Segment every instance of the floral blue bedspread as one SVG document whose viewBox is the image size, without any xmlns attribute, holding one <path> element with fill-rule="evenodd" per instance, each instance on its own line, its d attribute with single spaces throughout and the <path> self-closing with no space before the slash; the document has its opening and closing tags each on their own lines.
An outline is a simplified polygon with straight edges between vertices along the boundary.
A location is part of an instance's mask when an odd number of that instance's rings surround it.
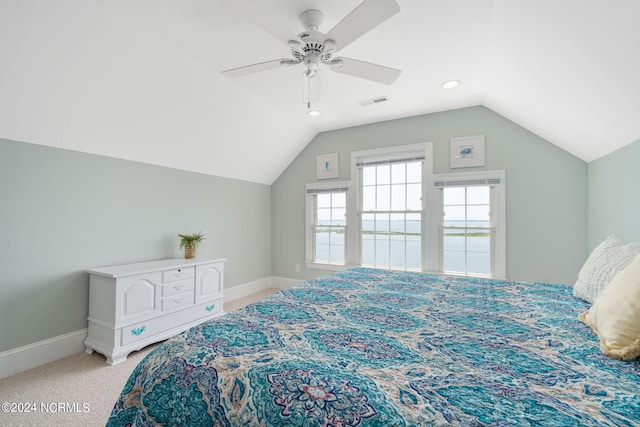
<svg viewBox="0 0 640 427">
<path fill-rule="evenodd" d="M 157 347 L 135 368 L 114 407 L 107 426 L 145 425 L 198 426 L 427 426 L 450 425 L 479 426 L 640 426 L 640 360 L 625 362 L 607 358 L 599 352 L 597 340 L 588 327 L 577 320 L 577 315 L 589 306 L 573 297 L 571 287 L 539 283 L 524 283 L 356 268 L 313 280 L 193 328 Z"/>
</svg>

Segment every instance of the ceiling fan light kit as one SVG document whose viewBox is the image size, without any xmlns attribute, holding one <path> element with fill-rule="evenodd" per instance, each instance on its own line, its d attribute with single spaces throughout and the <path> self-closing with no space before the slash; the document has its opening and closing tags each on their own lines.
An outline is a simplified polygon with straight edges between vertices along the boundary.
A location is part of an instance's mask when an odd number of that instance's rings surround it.
<svg viewBox="0 0 640 427">
<path fill-rule="evenodd" d="M 286 45 L 291 49 L 292 57 L 254 64 L 223 71 L 222 74 L 231 77 L 238 77 L 283 66 L 291 66 L 303 63 L 306 69 L 303 73 L 303 87 L 304 101 L 308 110 L 308 114 L 312 115 L 311 103 L 319 101 L 319 76 L 321 65 L 327 65 L 332 71 L 390 85 L 399 77 L 401 70 L 344 57 L 334 58 L 335 53 L 400 11 L 400 7 L 395 0 L 365 0 L 326 34 L 318 31 L 324 17 L 323 13 L 315 9 L 306 10 L 298 17 L 306 31 L 287 37 Z M 246 6 L 249 10 L 247 15 L 254 19 L 260 19 L 257 23 L 281 41 L 286 34 L 285 27 L 262 8 L 250 0 L 246 0 Z"/>
</svg>

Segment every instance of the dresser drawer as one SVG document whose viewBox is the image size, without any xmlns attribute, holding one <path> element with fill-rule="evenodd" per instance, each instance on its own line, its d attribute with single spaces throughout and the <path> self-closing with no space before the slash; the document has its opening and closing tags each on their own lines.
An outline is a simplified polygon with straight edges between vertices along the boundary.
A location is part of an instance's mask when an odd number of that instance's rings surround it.
<svg viewBox="0 0 640 427">
<path fill-rule="evenodd" d="M 122 346 L 134 343 L 140 341 L 146 340 L 169 329 L 201 319 L 209 318 L 214 315 L 222 312 L 223 304 L 222 298 L 166 314 L 162 316 L 122 328 L 121 343 Z"/>
<path fill-rule="evenodd" d="M 168 283 L 182 280 L 195 277 L 195 267 L 185 267 L 181 268 L 163 271 L 162 274 L 162 279 L 163 283 Z"/>
<path fill-rule="evenodd" d="M 176 294 L 194 290 L 195 283 L 192 277 L 191 279 L 182 280 L 167 284 L 163 284 L 161 293 L 162 297 L 164 297 Z"/>
<path fill-rule="evenodd" d="M 161 305 L 161 311 L 169 311 L 176 308 L 189 305 L 193 305 L 195 301 L 194 298 L 195 293 L 192 289 L 190 292 L 186 292 L 172 295 L 167 297 L 162 298 Z"/>
</svg>

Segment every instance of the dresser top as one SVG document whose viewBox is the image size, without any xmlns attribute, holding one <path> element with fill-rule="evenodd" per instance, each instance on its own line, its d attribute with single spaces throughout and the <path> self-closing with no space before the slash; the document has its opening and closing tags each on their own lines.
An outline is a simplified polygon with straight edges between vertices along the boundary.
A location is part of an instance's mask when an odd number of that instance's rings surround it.
<svg viewBox="0 0 640 427">
<path fill-rule="evenodd" d="M 124 277 L 134 275 L 165 270 L 190 267 L 200 265 L 222 262 L 226 259 L 218 259 L 214 260 L 206 259 L 167 259 L 138 263 L 110 266 L 98 268 L 87 269 L 87 273 L 112 278 Z"/>
</svg>

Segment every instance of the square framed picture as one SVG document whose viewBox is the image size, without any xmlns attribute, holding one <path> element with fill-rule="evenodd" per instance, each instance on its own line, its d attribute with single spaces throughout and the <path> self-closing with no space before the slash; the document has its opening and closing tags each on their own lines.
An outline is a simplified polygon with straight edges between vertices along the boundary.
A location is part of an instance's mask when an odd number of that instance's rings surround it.
<svg viewBox="0 0 640 427">
<path fill-rule="evenodd" d="M 484 135 L 479 135 L 475 136 L 452 138 L 450 140 L 450 168 L 480 167 L 485 165 L 485 139 Z"/>
<path fill-rule="evenodd" d="M 337 152 L 332 154 L 329 154 L 317 156 L 317 179 L 321 179 L 338 178 L 339 176 L 338 160 L 338 156 Z"/>
</svg>

